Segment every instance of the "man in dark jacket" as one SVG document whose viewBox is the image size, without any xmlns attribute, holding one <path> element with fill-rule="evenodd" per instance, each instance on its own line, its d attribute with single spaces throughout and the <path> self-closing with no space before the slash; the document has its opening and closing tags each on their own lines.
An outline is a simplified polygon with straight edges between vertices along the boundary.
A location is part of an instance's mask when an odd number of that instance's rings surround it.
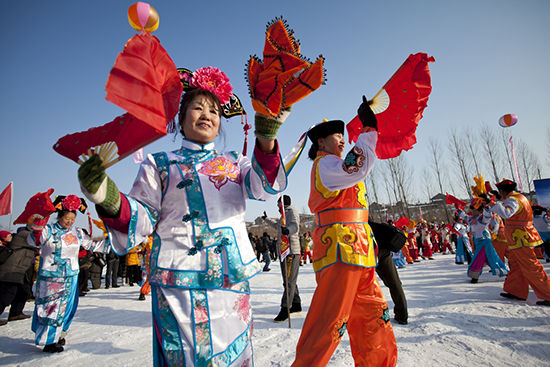
<svg viewBox="0 0 550 367">
<path fill-rule="evenodd" d="M 12 241 L 5 245 L 10 247 L 13 252 L 4 263 L 0 264 L 0 314 L 2 314 L 7 306 L 11 305 L 8 318 L 8 321 L 15 321 L 32 317 L 23 313 L 23 311 L 26 302 L 32 295 L 32 279 L 33 263 L 38 250 L 37 248 L 28 244 L 26 239 L 30 232 L 29 228 L 25 228 L 12 236 Z"/>
<path fill-rule="evenodd" d="M 118 282 L 119 262 L 119 256 L 114 251 L 110 251 L 107 255 L 107 263 L 105 279 L 105 288 L 108 290 L 112 282 L 112 288 L 119 288 Z"/>
<path fill-rule="evenodd" d="M 376 268 L 376 272 L 385 285 L 389 288 L 391 297 L 394 304 L 394 313 L 396 322 L 404 325 L 408 323 L 408 315 L 407 302 L 406 298 L 399 275 L 392 257 L 391 251 L 383 246 L 379 246 L 378 251 L 378 264 Z"/>
<path fill-rule="evenodd" d="M 278 206 L 283 204 L 286 220 L 285 226 L 281 226 L 281 220 L 273 220 L 268 218 L 264 211 L 264 222 L 276 229 L 278 233 L 277 251 L 280 255 L 280 240 L 283 234 L 288 237 L 290 250 L 289 254 L 281 264 L 282 275 L 283 279 L 283 295 L 281 301 L 281 310 L 274 320 L 276 322 L 281 322 L 287 320 L 289 313 L 302 312 L 301 301 L 297 284 L 297 279 L 299 270 L 301 251 L 299 236 L 300 217 L 297 209 L 291 205 L 291 198 L 287 195 L 283 195 L 278 202 Z M 287 293 L 288 295 L 288 303 L 287 300 Z"/>
<path fill-rule="evenodd" d="M 262 237 L 259 239 L 258 244 L 257 250 L 262 256 L 265 263 L 263 270 L 265 272 L 267 272 L 271 270 L 269 267 L 271 262 L 269 250 L 269 246 L 271 243 L 271 239 L 267 233 L 268 232 L 264 232 Z"/>
</svg>

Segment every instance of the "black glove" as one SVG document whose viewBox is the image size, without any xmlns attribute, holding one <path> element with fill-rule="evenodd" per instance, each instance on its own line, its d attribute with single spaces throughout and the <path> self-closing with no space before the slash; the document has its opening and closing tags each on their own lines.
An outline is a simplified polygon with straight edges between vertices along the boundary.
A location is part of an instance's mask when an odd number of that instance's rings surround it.
<svg viewBox="0 0 550 367">
<path fill-rule="evenodd" d="M 493 190 L 489 192 L 497 199 L 495 200 L 501 200 L 502 198 L 502 197 L 498 191 L 497 190 Z"/>
<path fill-rule="evenodd" d="M 376 117 L 374 113 L 370 107 L 368 102 L 365 96 L 363 96 L 363 101 L 362 103 L 357 110 L 358 116 L 364 127 L 371 127 L 375 129 L 376 130 L 378 130 L 377 125 L 377 121 Z"/>
<path fill-rule="evenodd" d="M 263 218 L 265 220 L 267 217 L 267 215 L 265 211 L 264 211 L 262 216 L 262 220 Z"/>
<path fill-rule="evenodd" d="M 491 200 L 488 196 L 487 194 L 480 194 L 479 196 L 486 204 L 491 202 Z"/>
<path fill-rule="evenodd" d="M 290 232 L 289 231 L 287 227 L 281 227 L 281 233 L 284 235 L 289 235 Z"/>
</svg>

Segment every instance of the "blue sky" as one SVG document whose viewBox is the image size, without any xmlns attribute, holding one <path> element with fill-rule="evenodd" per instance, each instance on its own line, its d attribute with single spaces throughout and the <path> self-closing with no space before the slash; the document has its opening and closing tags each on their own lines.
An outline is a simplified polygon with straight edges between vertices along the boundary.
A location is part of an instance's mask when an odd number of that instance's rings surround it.
<svg viewBox="0 0 550 367">
<path fill-rule="evenodd" d="M 244 67 L 250 55 L 262 53 L 266 23 L 277 16 L 284 15 L 301 43 L 303 54 L 313 60 L 320 54 L 326 57 L 327 84 L 295 106 L 291 115 L 279 132 L 281 151 L 287 152 L 304 130 L 325 118 L 349 121 L 354 115 L 363 93 L 372 98 L 410 53 L 425 52 L 437 59 L 431 66 L 433 91 L 417 132 L 417 145 L 404 156 L 414 169 L 415 185 L 422 183 L 422 170 L 428 158 L 427 142 L 432 137 L 446 145 L 450 129 L 470 129 L 475 132 L 483 122 L 499 130 L 498 118 L 507 112 L 519 115 L 519 124 L 507 130 L 518 140 L 528 142 L 544 167 L 543 178 L 549 175 L 547 130 L 549 126 L 550 76 L 547 65 L 550 58 L 550 1 L 384 1 L 275 1 L 196 2 L 163 0 L 150 2 L 160 15 L 160 26 L 155 33 L 176 64 L 193 70 L 203 66 L 217 66 L 226 73 L 251 116 L 252 110 L 244 76 Z M 124 111 L 105 100 L 105 81 L 117 55 L 135 31 L 128 25 L 126 11 L 133 1 L 21 1 L 4 3 L 4 24 L 1 38 L 3 54 L 0 59 L 2 142 L 0 146 L 1 188 L 14 181 L 13 219 L 19 214 L 30 196 L 53 186 L 56 194 L 80 193 L 76 176 L 77 164 L 53 152 L 52 145 L 62 136 L 106 123 Z M 288 190 L 299 210 L 307 208 L 310 163 L 304 155 L 289 178 Z M 129 191 L 138 169 L 130 157 L 107 170 L 122 192 Z M 224 122 L 225 136 L 218 144 L 219 148 L 241 151 L 243 139 L 239 118 Z M 250 203 L 247 219 L 252 219 L 265 210 L 271 215 L 277 215 L 274 200 L 263 203 Z M 169 136 L 147 146 L 145 153 L 176 149 L 180 142 Z M 7 226 L 10 216 L 2 216 L 0 226 Z"/>
</svg>

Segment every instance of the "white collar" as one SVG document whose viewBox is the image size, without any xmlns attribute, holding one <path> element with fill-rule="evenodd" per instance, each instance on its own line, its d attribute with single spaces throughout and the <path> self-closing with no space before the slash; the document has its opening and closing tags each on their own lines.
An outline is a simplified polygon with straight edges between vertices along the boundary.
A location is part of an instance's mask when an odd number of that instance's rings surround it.
<svg viewBox="0 0 550 367">
<path fill-rule="evenodd" d="M 211 142 L 204 145 L 199 144 L 191 141 L 184 138 L 182 142 L 182 148 L 192 150 L 214 150 L 214 146 L 215 146 L 214 142 Z"/>
</svg>

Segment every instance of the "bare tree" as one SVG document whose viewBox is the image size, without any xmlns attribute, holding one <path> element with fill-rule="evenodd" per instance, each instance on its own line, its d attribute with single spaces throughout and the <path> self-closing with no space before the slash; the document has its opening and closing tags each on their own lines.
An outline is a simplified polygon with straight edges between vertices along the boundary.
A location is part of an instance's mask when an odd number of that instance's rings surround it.
<svg viewBox="0 0 550 367">
<path fill-rule="evenodd" d="M 422 186 L 423 194 L 425 194 L 426 200 L 426 202 L 429 202 L 434 195 L 435 191 L 433 181 L 431 178 L 432 177 L 432 173 L 428 167 L 424 167 L 422 171 L 423 179 L 420 181 Z"/>
<path fill-rule="evenodd" d="M 473 134 L 471 130 L 465 130 L 463 134 L 464 134 L 465 138 L 465 145 L 467 148 L 467 152 L 469 153 L 469 157 L 473 163 L 476 171 L 476 175 L 481 173 L 480 167 L 478 163 L 478 155 L 479 157 L 477 146 L 477 139 L 476 135 Z"/>
<path fill-rule="evenodd" d="M 439 141 L 430 137 L 428 146 L 430 154 L 430 165 L 436 178 L 439 188 L 439 192 L 441 193 L 445 192 L 443 188 L 443 173 L 441 169 L 442 164 L 441 163 L 441 159 L 443 154 L 443 150 Z"/>
<path fill-rule="evenodd" d="M 392 180 L 393 191 L 397 199 L 396 201 L 400 201 L 403 205 L 404 210 L 408 216 L 410 215 L 408 206 L 411 193 L 411 186 L 413 174 L 413 171 L 411 166 L 407 164 L 404 154 L 398 155 L 398 157 L 386 160 L 386 166 Z"/>
<path fill-rule="evenodd" d="M 518 160 L 518 164 L 521 175 L 523 178 L 522 182 L 525 186 L 523 187 L 524 191 L 531 196 L 532 186 L 532 182 L 535 176 L 540 169 L 540 165 L 536 156 L 526 143 L 520 140 L 517 149 Z"/>
<path fill-rule="evenodd" d="M 396 203 L 399 199 L 396 188 L 393 181 L 392 177 L 392 173 L 388 166 L 387 160 L 386 159 L 381 167 L 380 176 L 383 178 L 384 186 L 388 199 L 388 205 L 392 207 L 392 203 Z"/>
<path fill-rule="evenodd" d="M 512 163 L 512 156 L 509 139 L 510 139 L 510 136 L 506 133 L 504 129 L 502 129 L 500 134 L 501 140 L 503 144 L 507 162 L 508 162 L 509 167 L 510 171 L 510 177 L 514 180 L 515 180 L 515 176 Z"/>
<path fill-rule="evenodd" d="M 449 149 L 455 163 L 459 170 L 459 176 L 463 182 L 465 191 L 471 200 L 470 186 L 468 175 L 468 163 L 466 159 L 464 151 L 464 147 L 456 131 L 452 130 L 450 133 L 450 140 Z"/>
<path fill-rule="evenodd" d="M 482 128 L 480 132 L 480 138 L 483 148 L 489 164 L 492 169 L 493 179 L 495 183 L 500 181 L 497 166 L 497 162 L 499 155 L 499 149 L 498 147 L 494 129 L 485 124 Z"/>
<path fill-rule="evenodd" d="M 376 203 L 380 204 L 380 200 L 378 195 L 378 191 L 376 183 L 377 179 L 379 175 L 379 165 L 374 165 L 368 177 L 368 181 L 371 185 L 369 186 L 372 190 L 373 195 Z"/>
</svg>

